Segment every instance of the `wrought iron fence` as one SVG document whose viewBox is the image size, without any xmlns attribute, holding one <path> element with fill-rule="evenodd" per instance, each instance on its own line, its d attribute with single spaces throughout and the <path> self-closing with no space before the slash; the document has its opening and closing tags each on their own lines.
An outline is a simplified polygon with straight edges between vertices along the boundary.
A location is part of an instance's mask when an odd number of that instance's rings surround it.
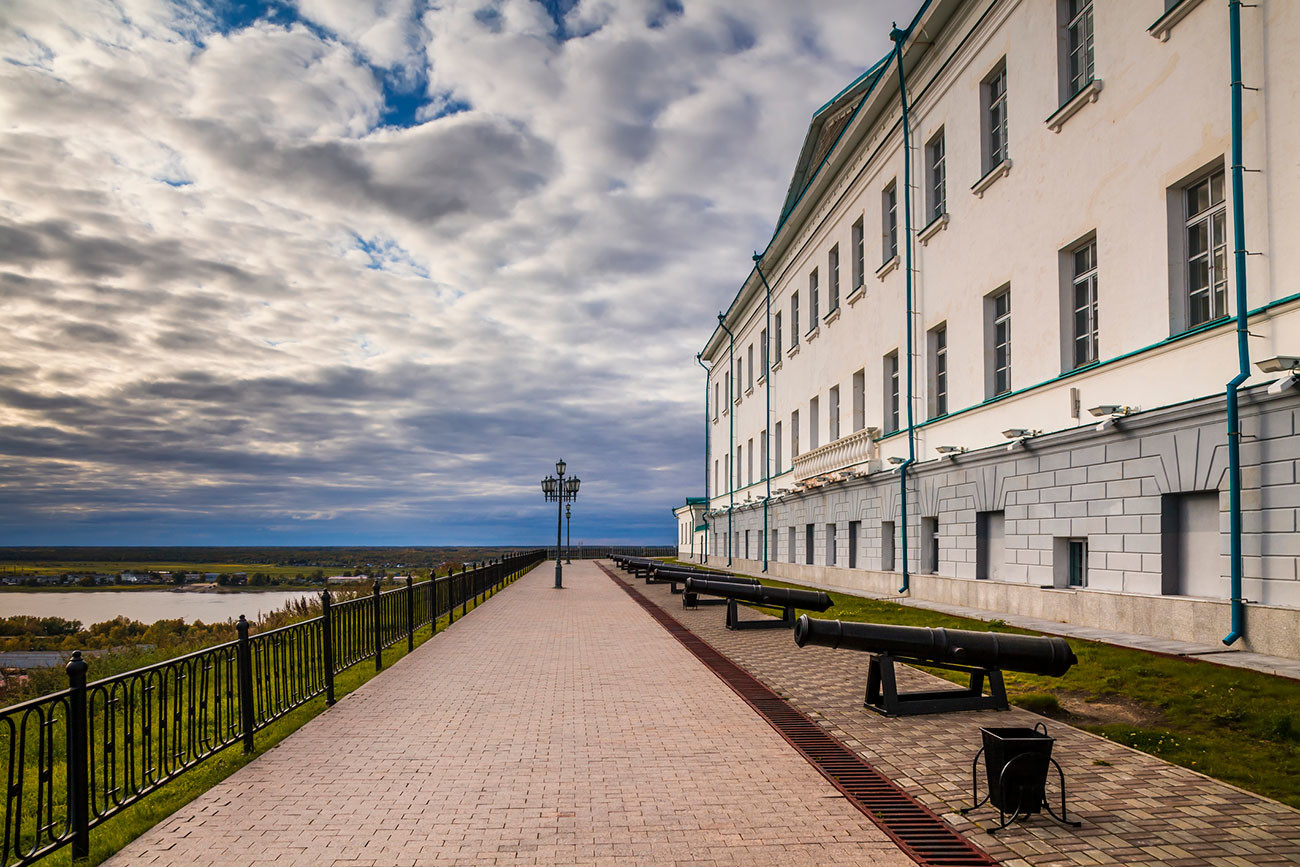
<svg viewBox="0 0 1300 867">
<path fill-rule="evenodd" d="M 89 855 L 89 830 L 223 749 L 242 741 L 245 753 L 254 752 L 256 732 L 319 695 L 334 704 L 336 675 L 372 657 L 377 672 L 381 670 L 383 650 L 405 640 L 412 650 L 416 629 L 456 614 L 507 583 L 546 558 L 545 550 L 533 550 L 438 578 L 383 591 L 377 581 L 370 596 L 335 603 L 323 592 L 321 616 L 257 634 L 242 615 L 237 623 L 237 640 L 87 684 L 88 664 L 77 650 L 67 668 L 70 688 L 0 710 L 0 755 L 6 760 L 0 867 L 26 865 L 70 844 L 75 859 Z"/>
<path fill-rule="evenodd" d="M 561 555 L 569 559 L 603 559 L 615 554 L 646 557 L 667 557 L 676 556 L 679 550 L 676 545 L 656 546 L 633 545 L 617 546 L 585 545 L 576 544 L 560 548 Z M 548 558 L 554 559 L 556 549 L 553 545 L 546 549 Z"/>
</svg>

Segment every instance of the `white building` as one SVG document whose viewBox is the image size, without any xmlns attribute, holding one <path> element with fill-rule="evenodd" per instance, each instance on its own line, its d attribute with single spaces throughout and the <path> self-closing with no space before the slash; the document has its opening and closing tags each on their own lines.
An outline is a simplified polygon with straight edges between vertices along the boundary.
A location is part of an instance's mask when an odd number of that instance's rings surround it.
<svg viewBox="0 0 1300 867">
<path fill-rule="evenodd" d="M 1300 244 L 1291 243 L 1300 222 L 1300 2 L 1271 0 L 1240 9 L 1240 88 L 1233 88 L 1230 4 L 1192 0 L 929 0 L 908 28 L 895 32 L 896 49 L 814 114 L 774 235 L 700 355 L 708 368 L 708 562 L 818 585 L 883 592 L 1160 636 L 1216 642 L 1239 625 L 1244 649 L 1300 657 L 1300 532 L 1300 389 L 1288 390 L 1287 356 L 1300 356 Z M 1240 438 L 1228 436 L 1227 394 L 1240 401 Z M 1228 386 L 1240 371 L 1239 342 L 1251 360 L 1239 391 Z M 1239 142 L 1243 171 L 1234 173 L 1233 142 Z M 683 530 L 683 556 L 700 546 Z M 1242 107 L 1234 136 L 1233 91 Z"/>
</svg>

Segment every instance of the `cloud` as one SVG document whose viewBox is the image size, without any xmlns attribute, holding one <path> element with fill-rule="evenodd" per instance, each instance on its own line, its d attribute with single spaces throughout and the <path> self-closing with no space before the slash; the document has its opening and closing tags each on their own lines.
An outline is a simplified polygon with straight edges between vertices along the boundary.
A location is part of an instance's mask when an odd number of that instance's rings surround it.
<svg viewBox="0 0 1300 867">
<path fill-rule="evenodd" d="M 574 538 L 669 542 L 674 529 L 668 509 L 699 490 L 702 441 L 696 352 L 769 236 L 810 113 L 887 50 L 890 19 L 908 20 L 917 0 L 872 4 L 827 0 L 810 9 L 778 0 L 694 2 L 612 0 L 300 0 L 235 20 L 204 4 L 158 0 L 11 0 L 0 8 L 0 268 L 6 352 L 0 368 L 0 543 L 212 543 L 544 541 L 553 525 L 536 483 L 561 455 L 584 480 Z"/>
</svg>

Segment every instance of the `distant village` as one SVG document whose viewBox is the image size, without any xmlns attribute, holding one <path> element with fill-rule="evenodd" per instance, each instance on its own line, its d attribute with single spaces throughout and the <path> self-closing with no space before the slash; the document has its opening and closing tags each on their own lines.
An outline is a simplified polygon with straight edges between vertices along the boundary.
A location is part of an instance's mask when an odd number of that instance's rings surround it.
<svg viewBox="0 0 1300 867">
<path fill-rule="evenodd" d="M 0 586 L 51 587 L 83 587 L 141 585 L 157 585 L 163 587 L 203 590 L 242 586 L 315 585 L 336 585 L 370 581 L 377 577 L 390 581 L 405 582 L 406 574 L 388 575 L 384 569 L 365 570 L 355 575 L 326 575 L 323 570 L 317 569 L 311 574 L 304 573 L 272 575 L 264 572 L 173 572 L 167 571 L 67 572 L 59 574 L 34 574 L 12 573 L 0 575 Z"/>
</svg>

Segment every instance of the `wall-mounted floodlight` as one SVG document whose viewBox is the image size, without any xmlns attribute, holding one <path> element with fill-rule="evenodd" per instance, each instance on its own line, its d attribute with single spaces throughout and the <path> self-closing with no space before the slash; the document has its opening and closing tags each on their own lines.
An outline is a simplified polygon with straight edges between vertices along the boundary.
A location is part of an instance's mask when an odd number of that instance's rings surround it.
<svg viewBox="0 0 1300 867">
<path fill-rule="evenodd" d="M 962 446 L 942 445 L 940 446 L 936 446 L 935 449 L 940 455 L 950 456 L 967 452 L 968 451 L 967 447 Z"/>
<path fill-rule="evenodd" d="M 1267 392 L 1272 395 L 1280 394 L 1295 386 L 1300 375 L 1300 358 L 1288 356 L 1277 356 L 1257 361 L 1256 366 L 1264 373 L 1277 373 L 1282 371 L 1283 375 L 1268 386 Z"/>
<path fill-rule="evenodd" d="M 1041 434 L 1041 430 L 1015 428 L 1002 431 L 1003 436 L 1013 441 L 1007 447 L 1007 451 L 1012 451 L 1018 446 L 1023 444 L 1026 439 Z"/>
<path fill-rule="evenodd" d="M 1095 417 L 1104 419 L 1094 428 L 1099 432 L 1105 431 L 1106 429 L 1115 425 L 1118 419 L 1138 411 L 1140 408 L 1124 405 L 1100 405 L 1087 410 Z"/>
<path fill-rule="evenodd" d="M 888 462 L 892 465 L 896 467 L 905 462 L 905 458 L 898 456 L 892 456 L 888 458 Z"/>
</svg>

